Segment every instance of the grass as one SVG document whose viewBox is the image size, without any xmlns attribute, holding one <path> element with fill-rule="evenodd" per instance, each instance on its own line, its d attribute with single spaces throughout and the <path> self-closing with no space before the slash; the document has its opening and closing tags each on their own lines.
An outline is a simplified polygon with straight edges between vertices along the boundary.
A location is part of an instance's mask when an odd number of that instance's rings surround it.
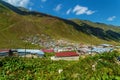
<svg viewBox="0 0 120 80">
<path fill-rule="evenodd" d="M 95 22 L 97 23 L 86 20 L 73 19 L 70 19 L 73 21 L 82 26 L 83 24 L 84 23 L 85 23 L 96 28 L 97 26 L 97 28 L 101 28 L 106 31 L 107 30 L 112 30 L 116 32 L 116 31 L 119 32 L 120 32 L 120 31 L 117 26 L 104 24 L 105 23 L 101 23 Z"/>
<path fill-rule="evenodd" d="M 0 58 L 0 79 L 3 80 L 7 79 L 12 80 L 16 79 L 18 80 L 22 79 L 29 80 L 33 79 L 38 80 L 67 80 L 65 79 L 74 80 L 97 80 L 95 79 L 100 80 L 119 80 L 120 78 L 120 64 L 117 63 L 117 57 L 120 56 L 120 53 L 113 51 L 115 52 L 108 53 L 98 54 L 94 56 L 91 56 L 89 55 L 84 58 L 80 57 L 79 61 L 62 61 L 64 60 L 56 61 L 51 61 L 49 57 L 54 54 L 52 53 L 53 54 L 47 53 L 46 52 L 46 56 L 43 58 L 24 58 L 12 57 Z M 63 69 L 63 72 L 59 74 L 58 71 L 59 69 Z M 95 69 L 93 71 L 92 66 L 93 65 L 95 65 Z"/>
</svg>

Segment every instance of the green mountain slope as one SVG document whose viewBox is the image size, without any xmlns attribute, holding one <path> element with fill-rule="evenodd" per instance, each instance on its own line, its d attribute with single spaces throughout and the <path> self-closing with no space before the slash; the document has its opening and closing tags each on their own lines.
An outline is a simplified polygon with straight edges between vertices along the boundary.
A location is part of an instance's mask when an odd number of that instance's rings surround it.
<svg viewBox="0 0 120 80">
<path fill-rule="evenodd" d="M 116 26 L 108 25 L 101 23 L 94 23 L 90 21 L 85 20 L 81 20 L 73 19 L 71 20 L 76 23 L 80 26 L 82 27 L 80 28 L 84 28 L 84 32 L 87 32 L 85 33 L 91 34 L 100 38 L 107 40 L 113 40 L 117 41 L 120 40 L 120 33 L 119 35 L 120 31 L 120 28 Z"/>
<path fill-rule="evenodd" d="M 23 8 L 18 8 L 11 5 L 7 3 L 0 0 L 0 37 L 0 48 L 22 48 L 27 44 L 22 40 L 32 35 L 33 36 L 38 35 L 45 34 L 56 40 L 61 39 L 67 40 L 69 41 L 76 42 L 87 43 L 88 44 L 92 42 L 92 44 L 109 43 L 113 43 L 113 44 L 118 42 L 120 38 L 119 27 L 118 28 L 114 28 L 114 27 L 110 26 L 110 30 L 108 25 L 107 28 L 108 29 L 103 29 L 101 24 L 96 24 L 100 26 L 101 27 L 94 27 L 91 22 L 91 24 L 86 23 L 82 21 L 75 21 L 67 20 L 56 17 L 50 15 L 32 11 L 20 10 Z M 39 48 L 40 47 L 36 46 L 30 44 L 29 47 L 35 47 Z M 111 27 L 113 28 L 111 30 Z"/>
<path fill-rule="evenodd" d="M 96 28 L 96 27 L 99 28 L 103 29 L 104 30 L 112 30 L 116 32 L 120 32 L 119 26 L 109 25 L 103 23 L 95 22 L 97 23 L 86 20 L 73 19 L 71 19 L 71 20 L 80 25 L 82 25 L 82 23 L 84 23 Z"/>
</svg>

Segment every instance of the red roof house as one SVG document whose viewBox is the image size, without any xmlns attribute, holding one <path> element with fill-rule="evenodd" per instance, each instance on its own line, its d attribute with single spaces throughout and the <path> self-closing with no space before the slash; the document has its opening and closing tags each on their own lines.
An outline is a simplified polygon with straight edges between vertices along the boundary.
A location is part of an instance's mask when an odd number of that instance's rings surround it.
<svg viewBox="0 0 120 80">
<path fill-rule="evenodd" d="M 1 49 L 0 52 L 0 56 L 7 56 L 9 52 L 9 50 L 5 49 Z"/>
<path fill-rule="evenodd" d="M 78 56 L 80 55 L 75 52 L 59 52 L 54 55 L 57 57 L 71 57 Z"/>
<path fill-rule="evenodd" d="M 52 49 L 42 49 L 43 52 L 51 53 L 55 51 Z"/>
<path fill-rule="evenodd" d="M 68 52 L 59 52 L 54 55 L 56 56 L 52 56 L 51 59 L 52 60 L 79 60 L 79 54 L 78 54 L 75 52 L 70 51 Z"/>
<path fill-rule="evenodd" d="M 9 52 L 9 49 L 1 49 L 0 52 L 1 53 L 5 52 Z"/>
</svg>

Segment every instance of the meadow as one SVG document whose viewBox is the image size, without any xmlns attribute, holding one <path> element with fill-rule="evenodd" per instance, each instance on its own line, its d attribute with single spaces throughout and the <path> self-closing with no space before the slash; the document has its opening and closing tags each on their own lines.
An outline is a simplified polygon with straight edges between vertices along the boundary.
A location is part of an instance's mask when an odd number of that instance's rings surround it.
<svg viewBox="0 0 120 80">
<path fill-rule="evenodd" d="M 120 56 L 120 53 L 119 53 L 116 51 L 113 52 L 109 53 L 96 54 L 95 56 L 87 55 L 86 54 L 85 58 L 84 58 L 80 56 L 79 61 L 66 61 L 62 60 L 58 61 L 54 61 L 50 60 L 50 56 L 54 55 L 55 54 L 46 53 L 46 55 L 42 58 L 28 58 L 14 57 L 10 57 L 0 58 L 0 80 L 120 80 L 120 61 L 117 60 L 117 57 Z M 64 70 L 60 73 L 58 72 L 60 69 Z"/>
</svg>

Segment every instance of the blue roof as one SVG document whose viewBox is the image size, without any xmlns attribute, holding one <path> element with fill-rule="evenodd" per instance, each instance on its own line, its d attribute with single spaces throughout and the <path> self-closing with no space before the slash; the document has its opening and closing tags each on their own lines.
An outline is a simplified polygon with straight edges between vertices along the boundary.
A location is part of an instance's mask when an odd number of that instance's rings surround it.
<svg viewBox="0 0 120 80">
<path fill-rule="evenodd" d="M 0 52 L 0 56 L 8 56 L 8 53 L 6 52 Z"/>
<path fill-rule="evenodd" d="M 92 52 L 103 53 L 104 52 L 108 52 L 114 49 L 112 48 L 96 48 L 96 47 L 92 49 Z"/>
<path fill-rule="evenodd" d="M 101 46 L 111 46 L 113 45 L 107 44 L 101 44 Z"/>
<path fill-rule="evenodd" d="M 32 53 L 30 54 L 35 53 L 39 55 L 44 55 L 44 52 L 40 50 L 34 49 L 17 49 L 17 52 L 20 53 Z"/>
</svg>

